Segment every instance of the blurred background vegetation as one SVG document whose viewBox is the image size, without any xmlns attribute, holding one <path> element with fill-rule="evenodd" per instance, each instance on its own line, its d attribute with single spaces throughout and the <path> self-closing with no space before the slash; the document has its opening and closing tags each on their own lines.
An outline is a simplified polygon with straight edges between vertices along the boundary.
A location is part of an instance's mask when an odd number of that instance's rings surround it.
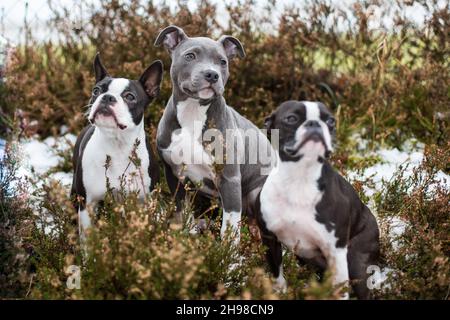
<svg viewBox="0 0 450 320">
<path fill-rule="evenodd" d="M 260 126 L 264 117 L 283 101 L 290 99 L 323 100 L 337 112 L 339 131 L 343 138 L 351 128 L 364 128 L 364 135 L 372 140 L 398 145 L 411 134 L 426 142 L 446 142 L 448 138 L 447 126 L 449 117 L 450 83 L 449 6 L 437 0 L 409 1 L 383 1 L 377 0 L 359 1 L 342 7 L 337 1 L 308 1 L 296 6 L 287 6 L 281 14 L 277 25 L 273 24 L 274 4 L 256 8 L 254 1 L 242 1 L 225 7 L 229 17 L 226 25 L 218 22 L 218 17 L 226 13 L 217 12 L 215 3 L 207 0 L 197 2 L 197 10 L 193 10 L 182 0 L 175 9 L 166 3 L 134 0 L 126 1 L 100 1 L 98 6 L 84 4 L 83 20 L 76 22 L 70 9 L 54 11 L 49 23 L 55 35 L 51 41 L 33 40 L 33 30 L 25 30 L 29 34 L 25 45 L 19 45 L 8 66 L 8 80 L 0 98 L 2 113 L 12 119 L 20 111 L 20 120 L 24 124 L 34 124 L 28 130 L 45 136 L 57 133 L 61 125 L 66 125 L 75 133 L 86 123 L 83 113 L 93 85 L 92 63 L 94 55 L 98 50 L 113 76 L 138 77 L 141 71 L 156 58 L 164 61 L 167 72 L 171 62 L 164 49 L 152 47 L 155 37 L 163 27 L 172 24 L 181 25 L 190 36 L 231 34 L 240 39 L 247 53 L 247 58 L 232 63 L 231 77 L 225 95 L 229 103 Z M 170 93 L 169 75 L 166 71 L 161 97 L 151 108 L 147 123 L 155 127 Z M 405 17 L 405 10 L 417 2 L 423 6 L 425 21 L 419 26 Z M 392 25 L 384 27 L 383 18 L 389 13 Z M 375 12 L 381 15 L 374 28 Z"/>
<path fill-rule="evenodd" d="M 425 162 L 415 175 L 405 180 L 400 177 L 390 182 L 375 198 L 375 206 L 381 219 L 401 216 L 410 223 L 403 237 L 403 250 L 395 251 L 387 238 L 383 238 L 383 261 L 399 271 L 388 289 L 376 293 L 376 298 L 427 298 L 448 299 L 450 278 L 449 249 L 449 189 L 437 189 L 431 196 L 427 190 L 433 182 L 424 178 L 420 172 L 450 171 L 450 149 L 448 123 L 450 115 L 450 8 L 449 2 L 434 0 L 371 0 L 340 3 L 326 0 L 306 1 L 283 8 L 277 24 L 273 23 L 275 1 L 269 2 L 262 8 L 253 1 L 245 0 L 225 5 L 225 12 L 219 11 L 214 1 L 196 1 L 196 10 L 181 0 L 174 8 L 169 2 L 101 0 L 98 5 L 84 4 L 83 20 L 75 20 L 69 7 L 53 11 L 49 24 L 55 36 L 50 40 L 35 39 L 32 29 L 26 29 L 26 42 L 16 46 L 7 64 L 7 78 L 0 91 L 0 137 L 29 137 L 37 133 L 41 138 L 59 134 L 63 125 L 76 135 L 86 123 L 84 114 L 94 81 L 92 66 L 94 54 L 99 51 L 111 75 L 135 78 L 155 59 L 163 60 L 166 71 L 161 95 L 147 112 L 146 126 L 153 135 L 171 91 L 169 75 L 170 58 L 163 49 L 153 47 L 154 38 L 162 28 L 170 24 L 181 26 L 190 36 L 231 34 L 241 40 L 248 57 L 231 62 L 231 75 L 225 93 L 227 102 L 259 126 L 278 104 L 288 99 L 321 100 L 333 109 L 337 118 L 339 148 L 332 161 L 340 169 L 363 167 L 367 163 L 351 160 L 349 155 L 354 147 L 353 134 L 357 132 L 372 145 L 387 145 L 400 148 L 407 139 L 414 137 L 426 144 Z M 105 206 L 107 224 L 100 223 L 93 236 L 91 259 L 85 265 L 82 291 L 68 291 L 65 286 L 65 268 L 72 264 L 82 264 L 77 241 L 77 230 L 71 223 L 74 213 L 65 190 L 53 182 L 47 182 L 30 197 L 22 198 L 7 186 L 17 183 L 12 173 L 18 166 L 11 151 L 10 158 L 2 162 L 0 179 L 2 183 L 0 227 L 0 297 L 43 298 L 333 298 L 338 296 L 327 279 L 320 285 L 311 269 L 297 266 L 294 257 L 288 254 L 284 263 L 291 289 L 285 296 L 272 293 L 270 280 L 264 275 L 261 250 L 244 227 L 241 252 L 245 267 L 229 271 L 237 259 L 229 254 L 232 247 L 217 240 L 217 224 L 205 237 L 190 238 L 184 229 L 168 227 L 167 218 L 174 208 L 163 187 L 143 204 L 138 204 L 132 196 Z M 423 8 L 425 20 L 419 26 L 404 13 L 417 3 Z M 391 24 L 387 26 L 383 17 L 389 13 Z M 194 272 L 186 273 L 186 260 Z M 129 219 L 116 218 L 126 211 Z M 354 185 L 361 195 L 363 185 Z M 224 14 L 229 16 L 225 23 L 220 19 Z M 51 226 L 56 232 L 42 232 Z M 66 166 L 70 170 L 69 153 Z"/>
</svg>

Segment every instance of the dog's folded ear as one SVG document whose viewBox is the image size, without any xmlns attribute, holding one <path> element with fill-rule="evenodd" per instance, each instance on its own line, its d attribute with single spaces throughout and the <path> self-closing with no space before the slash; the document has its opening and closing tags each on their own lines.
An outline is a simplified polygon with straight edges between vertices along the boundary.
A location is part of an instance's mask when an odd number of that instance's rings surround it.
<svg viewBox="0 0 450 320">
<path fill-rule="evenodd" d="M 243 58 L 245 57 L 245 52 L 241 43 L 237 38 L 230 36 L 224 35 L 219 38 L 218 42 L 220 42 L 223 46 L 227 55 L 228 59 L 232 59 L 236 56 L 240 56 L 238 57 Z"/>
<path fill-rule="evenodd" d="M 154 98 L 159 95 L 160 89 L 160 85 L 162 80 L 163 72 L 163 64 L 160 60 L 156 60 L 146 69 L 140 77 L 139 80 L 143 87 L 149 97 Z"/>
<path fill-rule="evenodd" d="M 171 25 L 162 30 L 157 37 L 154 44 L 156 46 L 160 46 L 161 44 L 171 53 L 180 43 L 188 38 L 184 31 L 180 27 L 173 25 Z"/>
<path fill-rule="evenodd" d="M 100 58 L 100 55 L 97 51 L 97 53 L 94 60 L 94 69 L 96 81 L 96 83 L 104 79 L 104 78 L 108 76 L 108 73 L 106 69 L 103 65 Z"/>
</svg>

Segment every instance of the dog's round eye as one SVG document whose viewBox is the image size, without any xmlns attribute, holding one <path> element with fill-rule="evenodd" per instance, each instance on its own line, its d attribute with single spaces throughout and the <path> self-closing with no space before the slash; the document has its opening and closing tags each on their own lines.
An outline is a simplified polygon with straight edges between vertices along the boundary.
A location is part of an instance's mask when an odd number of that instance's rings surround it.
<svg viewBox="0 0 450 320">
<path fill-rule="evenodd" d="M 222 66 L 226 66 L 227 65 L 227 61 L 225 59 L 221 59 L 220 62 Z"/>
<path fill-rule="evenodd" d="M 288 124 L 294 124 L 298 122 L 298 117 L 294 115 L 290 115 L 285 118 L 285 122 Z"/>
<path fill-rule="evenodd" d="M 334 118 L 328 118 L 326 122 L 326 124 L 330 127 L 334 127 L 336 122 Z"/>
<path fill-rule="evenodd" d="M 100 88 L 96 87 L 95 87 L 92 92 L 92 96 L 94 97 L 98 96 L 101 92 Z"/>
<path fill-rule="evenodd" d="M 131 93 L 128 93 L 124 95 L 125 100 L 126 100 L 130 102 L 132 102 L 136 100 L 136 99 L 135 95 Z"/>
<path fill-rule="evenodd" d="M 193 53 L 187 53 L 186 55 L 185 53 L 185 57 L 184 55 L 186 61 L 191 61 L 195 59 L 195 54 Z"/>
</svg>

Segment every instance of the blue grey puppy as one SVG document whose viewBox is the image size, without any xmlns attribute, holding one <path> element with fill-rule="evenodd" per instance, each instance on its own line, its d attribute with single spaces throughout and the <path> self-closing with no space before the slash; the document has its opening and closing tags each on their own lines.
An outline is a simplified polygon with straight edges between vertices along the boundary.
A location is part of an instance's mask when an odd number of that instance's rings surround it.
<svg viewBox="0 0 450 320">
<path fill-rule="evenodd" d="M 252 215 L 256 198 L 275 159 L 274 151 L 265 135 L 248 120 L 239 114 L 231 107 L 227 105 L 222 95 L 229 76 L 229 61 L 236 56 L 243 58 L 245 54 L 242 45 L 235 37 L 223 36 L 217 41 L 206 37 L 188 37 L 182 29 L 176 26 L 169 26 L 160 32 L 155 42 L 156 46 L 162 45 L 169 51 L 172 61 L 170 72 L 172 83 L 172 93 L 159 124 L 157 134 L 157 147 L 165 166 L 166 179 L 180 210 L 185 194 L 185 184 L 190 182 L 197 187 L 198 197 L 211 198 L 220 197 L 222 205 L 223 213 L 221 232 L 222 237 L 228 225 L 232 227 L 235 243 L 239 242 L 239 227 L 242 212 Z M 214 155 L 205 148 L 205 137 L 208 127 L 215 129 L 214 143 L 220 142 L 224 150 L 223 158 L 217 155 L 221 148 L 214 148 Z M 216 165 L 222 161 L 223 165 L 218 169 Z"/>
</svg>

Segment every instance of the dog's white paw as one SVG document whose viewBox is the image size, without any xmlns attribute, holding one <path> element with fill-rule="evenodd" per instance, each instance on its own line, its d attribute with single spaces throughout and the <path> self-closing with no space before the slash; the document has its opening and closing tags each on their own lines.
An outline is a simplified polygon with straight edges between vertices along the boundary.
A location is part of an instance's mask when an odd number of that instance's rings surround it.
<svg viewBox="0 0 450 320">
<path fill-rule="evenodd" d="M 287 292 L 287 283 L 283 275 L 281 273 L 280 275 L 278 278 L 277 277 L 273 286 L 274 291 L 278 293 L 283 293 L 283 294 Z"/>
</svg>

